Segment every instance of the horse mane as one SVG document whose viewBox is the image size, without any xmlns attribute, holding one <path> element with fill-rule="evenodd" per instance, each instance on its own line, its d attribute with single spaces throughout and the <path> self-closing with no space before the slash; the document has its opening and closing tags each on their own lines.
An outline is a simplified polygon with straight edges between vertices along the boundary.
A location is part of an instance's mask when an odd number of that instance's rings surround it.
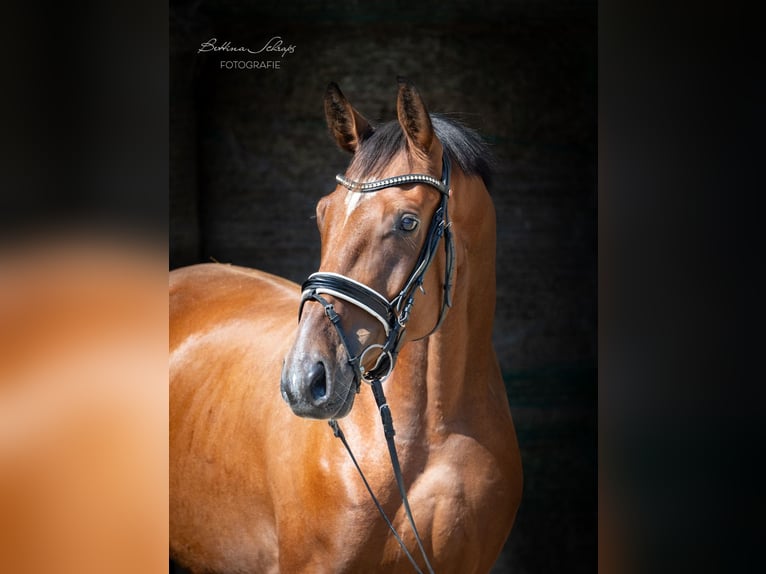
<svg viewBox="0 0 766 574">
<path fill-rule="evenodd" d="M 436 135 L 449 155 L 460 167 L 465 174 L 480 176 L 488 189 L 491 185 L 493 160 L 487 144 L 477 132 L 455 120 L 438 114 L 429 114 Z M 398 121 L 394 120 L 375 127 L 374 132 L 362 141 L 349 167 L 349 172 L 358 178 L 380 175 L 385 166 L 391 162 L 397 154 L 406 149 L 406 139 Z"/>
</svg>

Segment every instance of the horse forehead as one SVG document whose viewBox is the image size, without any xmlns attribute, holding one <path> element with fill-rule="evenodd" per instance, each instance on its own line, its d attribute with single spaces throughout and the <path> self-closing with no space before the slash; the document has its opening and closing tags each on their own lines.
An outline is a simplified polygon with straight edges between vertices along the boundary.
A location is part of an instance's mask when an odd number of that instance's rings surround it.
<svg viewBox="0 0 766 574">
<path fill-rule="evenodd" d="M 359 181 L 364 182 L 362 183 L 384 179 L 398 175 L 413 173 L 413 166 L 408 156 L 400 153 L 387 167 L 384 173 L 378 176 L 361 177 Z M 347 190 L 343 200 L 345 210 L 344 217 L 344 225 L 347 223 L 351 215 L 361 204 L 370 202 L 371 198 L 381 196 L 380 191 L 371 193 Z M 418 170 L 414 170 L 424 172 L 424 169 Z"/>
<path fill-rule="evenodd" d="M 354 212 L 358 210 L 361 206 L 368 206 L 364 213 L 358 216 L 363 219 L 356 218 L 354 223 L 358 223 L 361 221 L 370 221 L 370 216 L 374 219 L 380 217 L 381 213 L 388 211 L 391 207 L 397 203 L 395 197 L 390 193 L 386 193 L 387 190 L 381 190 L 373 192 L 363 192 L 346 190 L 346 194 L 343 198 L 344 218 L 343 223 L 344 227 L 348 222 Z"/>
<path fill-rule="evenodd" d="M 345 190 L 346 192 L 343 198 L 343 210 L 344 214 L 343 225 L 346 225 L 354 212 L 358 210 L 361 206 L 369 206 L 365 213 L 369 214 L 380 213 L 380 211 L 386 209 L 386 194 L 382 193 L 384 190 L 373 192 L 364 192 L 349 190 Z M 368 217 L 362 214 L 361 217 Z M 356 219 L 357 224 L 360 220 Z M 373 179 L 368 180 L 373 182 Z"/>
</svg>

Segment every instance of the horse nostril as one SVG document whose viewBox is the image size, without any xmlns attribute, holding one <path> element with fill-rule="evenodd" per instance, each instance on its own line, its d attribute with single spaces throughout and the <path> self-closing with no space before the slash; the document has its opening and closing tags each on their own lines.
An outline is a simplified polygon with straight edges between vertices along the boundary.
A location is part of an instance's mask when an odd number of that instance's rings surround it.
<svg viewBox="0 0 766 574">
<path fill-rule="evenodd" d="M 310 382 L 309 386 L 312 398 L 316 401 L 326 398 L 327 388 L 326 373 L 324 365 L 320 362 L 315 364 L 309 372 L 308 377 Z"/>
</svg>

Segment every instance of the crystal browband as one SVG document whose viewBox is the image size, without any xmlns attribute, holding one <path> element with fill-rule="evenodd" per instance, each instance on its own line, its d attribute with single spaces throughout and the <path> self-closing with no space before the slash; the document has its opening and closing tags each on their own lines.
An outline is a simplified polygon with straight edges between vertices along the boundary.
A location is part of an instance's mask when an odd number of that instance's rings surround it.
<svg viewBox="0 0 766 574">
<path fill-rule="evenodd" d="M 354 181 L 347 178 L 339 173 L 336 177 L 336 181 L 351 191 L 362 192 L 370 192 L 394 186 L 404 185 L 412 183 L 425 183 L 431 185 L 445 195 L 449 195 L 449 187 L 448 183 L 426 174 L 412 174 L 397 176 L 365 183 Z"/>
</svg>

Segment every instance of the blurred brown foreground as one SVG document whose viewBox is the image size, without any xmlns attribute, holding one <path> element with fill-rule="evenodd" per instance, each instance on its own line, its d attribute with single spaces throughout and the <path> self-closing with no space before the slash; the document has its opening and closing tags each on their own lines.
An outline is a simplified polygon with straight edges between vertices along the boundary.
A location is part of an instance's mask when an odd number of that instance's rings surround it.
<svg viewBox="0 0 766 574">
<path fill-rule="evenodd" d="M 81 233 L 77 236 L 37 235 L 20 242 L 0 244 L 0 571 L 17 574 L 53 572 L 60 574 L 167 572 L 167 246 Z"/>
</svg>

